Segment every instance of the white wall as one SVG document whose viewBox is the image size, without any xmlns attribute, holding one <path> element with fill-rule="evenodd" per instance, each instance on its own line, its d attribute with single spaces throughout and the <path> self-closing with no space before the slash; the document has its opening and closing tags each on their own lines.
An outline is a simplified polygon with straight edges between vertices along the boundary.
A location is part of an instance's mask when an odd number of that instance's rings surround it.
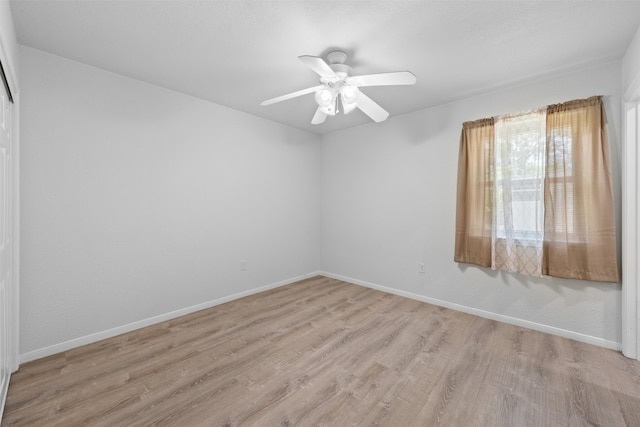
<svg viewBox="0 0 640 427">
<path fill-rule="evenodd" d="M 640 64 L 640 27 L 628 47 L 622 62 L 622 84 L 623 94 L 629 90 L 635 90 L 640 84 Z"/>
<path fill-rule="evenodd" d="M 549 104 L 604 94 L 609 124 L 610 143 L 614 170 L 620 171 L 620 95 L 621 65 L 615 62 L 569 74 L 542 79 L 523 85 L 390 119 L 379 125 L 366 125 L 326 135 L 322 147 L 322 269 L 334 276 L 354 279 L 360 283 L 378 286 L 426 300 L 611 347 L 618 347 L 621 339 L 620 312 L 620 285 L 551 278 L 535 278 L 453 263 L 458 150 L 461 126 L 464 121 L 527 110 Z M 620 198 L 620 176 L 618 171 L 614 184 L 618 205 Z M 426 274 L 417 273 L 417 264 L 426 263 Z"/>
<path fill-rule="evenodd" d="M 319 219 L 320 149 L 318 136 L 25 47 L 20 47 L 22 93 L 22 231 L 21 348 L 23 362 L 118 332 L 174 311 L 300 277 L 319 269 L 320 254 Z M 247 260 L 247 272 L 240 272 L 240 260 Z"/>
</svg>

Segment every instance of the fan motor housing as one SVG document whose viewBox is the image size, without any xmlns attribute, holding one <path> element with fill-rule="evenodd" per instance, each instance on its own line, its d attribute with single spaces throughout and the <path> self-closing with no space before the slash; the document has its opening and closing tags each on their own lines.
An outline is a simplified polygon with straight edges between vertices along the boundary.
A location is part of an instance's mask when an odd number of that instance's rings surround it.
<svg viewBox="0 0 640 427">
<path fill-rule="evenodd" d="M 344 64 L 329 64 L 330 68 L 342 79 L 344 79 L 349 76 L 352 68 Z"/>
</svg>

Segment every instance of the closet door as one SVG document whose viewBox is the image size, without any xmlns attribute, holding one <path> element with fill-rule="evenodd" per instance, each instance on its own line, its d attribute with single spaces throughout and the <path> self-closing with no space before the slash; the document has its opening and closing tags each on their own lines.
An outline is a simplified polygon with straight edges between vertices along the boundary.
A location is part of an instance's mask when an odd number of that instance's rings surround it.
<svg viewBox="0 0 640 427">
<path fill-rule="evenodd" d="M 12 104 L 4 86 L 0 84 L 0 101 L 1 105 L 0 124 L 0 406 L 4 403 L 11 370 L 12 332 L 11 324 L 13 308 L 11 303 L 12 267 L 11 217 L 12 209 L 11 203 L 12 197 L 11 143 Z"/>
</svg>

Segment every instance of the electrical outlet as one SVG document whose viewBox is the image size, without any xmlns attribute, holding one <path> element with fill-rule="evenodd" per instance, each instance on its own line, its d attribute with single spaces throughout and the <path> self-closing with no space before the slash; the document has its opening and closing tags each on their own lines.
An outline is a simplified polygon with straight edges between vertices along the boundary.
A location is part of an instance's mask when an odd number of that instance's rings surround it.
<svg viewBox="0 0 640 427">
<path fill-rule="evenodd" d="M 242 260 L 240 263 L 240 270 L 242 271 L 246 271 L 247 269 L 247 262 L 246 260 Z"/>
<path fill-rule="evenodd" d="M 422 274 L 425 274 L 425 264 L 423 263 L 418 263 L 418 272 Z"/>
</svg>

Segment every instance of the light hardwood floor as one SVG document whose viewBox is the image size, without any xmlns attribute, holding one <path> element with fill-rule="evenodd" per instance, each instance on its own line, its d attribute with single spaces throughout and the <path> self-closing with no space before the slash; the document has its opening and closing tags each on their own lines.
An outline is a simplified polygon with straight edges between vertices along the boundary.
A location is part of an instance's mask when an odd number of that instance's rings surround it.
<svg viewBox="0 0 640 427">
<path fill-rule="evenodd" d="M 617 352 L 465 314 L 323 277 L 316 277 L 29 363 L 12 376 L 2 426 L 225 426 L 248 425 L 271 426 L 362 426 L 366 425 L 405 426 L 640 426 L 640 363 L 627 359 Z"/>
</svg>

